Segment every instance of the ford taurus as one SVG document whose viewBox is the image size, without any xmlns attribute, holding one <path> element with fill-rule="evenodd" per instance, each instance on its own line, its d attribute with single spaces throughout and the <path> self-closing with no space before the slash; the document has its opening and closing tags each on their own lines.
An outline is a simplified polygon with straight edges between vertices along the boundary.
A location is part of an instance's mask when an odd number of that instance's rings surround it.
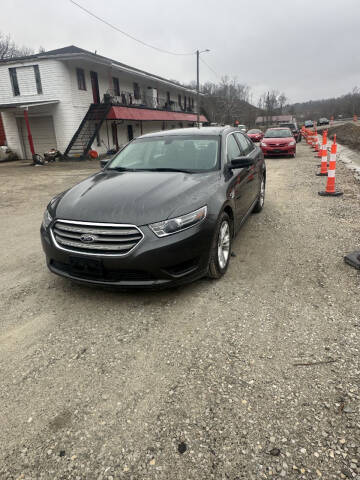
<svg viewBox="0 0 360 480">
<path fill-rule="evenodd" d="M 133 140 L 123 149 L 100 171 L 52 199 L 46 209 L 41 227 L 42 244 L 50 271 L 78 282 L 125 287 L 164 287 L 188 282 L 207 275 L 212 278 L 220 278 L 228 269 L 233 238 L 249 214 L 261 211 L 264 205 L 266 173 L 264 158 L 260 148 L 256 146 L 238 129 L 230 127 L 206 127 L 164 131 L 141 136 Z"/>
</svg>

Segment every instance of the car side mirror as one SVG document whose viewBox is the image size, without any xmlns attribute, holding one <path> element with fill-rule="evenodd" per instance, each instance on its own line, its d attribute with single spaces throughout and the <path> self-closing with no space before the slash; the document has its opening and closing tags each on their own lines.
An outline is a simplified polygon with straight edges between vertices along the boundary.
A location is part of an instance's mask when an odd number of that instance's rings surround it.
<svg viewBox="0 0 360 480">
<path fill-rule="evenodd" d="M 230 168 L 233 169 L 244 168 L 252 166 L 254 163 L 255 162 L 251 159 L 245 156 L 240 156 L 242 157 L 238 157 L 231 160 L 230 164 Z"/>
<path fill-rule="evenodd" d="M 100 168 L 103 169 L 105 168 L 109 161 L 109 159 L 101 159 L 100 162 Z"/>
</svg>

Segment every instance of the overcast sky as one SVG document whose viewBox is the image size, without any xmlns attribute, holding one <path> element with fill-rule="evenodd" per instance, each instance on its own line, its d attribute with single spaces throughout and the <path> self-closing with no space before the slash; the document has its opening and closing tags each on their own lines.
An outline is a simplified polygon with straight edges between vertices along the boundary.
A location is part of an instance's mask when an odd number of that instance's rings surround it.
<svg viewBox="0 0 360 480">
<path fill-rule="evenodd" d="M 273 89 L 283 91 L 291 102 L 302 101 L 341 95 L 360 85 L 360 0 L 184 0 L 180 1 L 166 0 L 75 0 L 88 9 L 136 37 L 153 45 L 177 52 L 191 52 L 197 49 L 211 49 L 202 58 L 221 76 L 229 74 L 252 88 L 254 104 L 261 92 Z M 163 54 L 138 44 L 89 16 L 67 0 L 12 0 L 1 2 L 0 30 L 11 35 L 15 42 L 37 49 L 40 45 L 49 50 L 73 44 L 156 74 L 184 82 L 196 79 L 195 56 L 174 56 Z M 217 81 L 221 79 L 201 63 L 201 81 Z"/>
</svg>

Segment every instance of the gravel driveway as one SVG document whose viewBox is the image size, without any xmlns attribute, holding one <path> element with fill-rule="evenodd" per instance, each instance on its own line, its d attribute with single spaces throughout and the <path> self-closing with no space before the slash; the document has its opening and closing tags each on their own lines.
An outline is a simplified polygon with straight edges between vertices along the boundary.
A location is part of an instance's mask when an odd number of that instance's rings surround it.
<svg viewBox="0 0 360 480">
<path fill-rule="evenodd" d="M 17 163 L 0 165 L 1 268 L 0 273 L 0 479 L 153 480 L 327 479 L 360 478 L 360 444 L 359 391 L 360 273 L 343 263 L 343 254 L 360 247 L 360 185 L 341 164 L 337 173 L 337 185 L 345 192 L 341 198 L 321 198 L 317 192 L 326 180 L 314 176 L 317 162 L 306 144 L 300 144 L 297 159 L 268 159 L 267 196 L 263 213 L 251 216 L 233 243 L 234 254 L 227 275 L 218 282 L 203 280 L 180 289 L 158 292 L 117 293 L 78 286 L 53 275 L 46 269 L 40 244 L 39 229 L 44 208 L 52 196 L 98 169 L 94 162 L 34 168 Z"/>
</svg>

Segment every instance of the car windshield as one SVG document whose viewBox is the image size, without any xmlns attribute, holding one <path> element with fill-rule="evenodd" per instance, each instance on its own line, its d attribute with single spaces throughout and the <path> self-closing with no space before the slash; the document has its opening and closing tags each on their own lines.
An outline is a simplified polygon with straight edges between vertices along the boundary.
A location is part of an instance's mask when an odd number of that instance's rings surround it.
<svg viewBox="0 0 360 480">
<path fill-rule="evenodd" d="M 162 137 L 156 137 L 140 138 L 133 141 L 116 155 L 106 169 L 140 171 L 146 170 L 157 171 L 175 171 L 198 172 L 213 170 L 218 169 L 218 160 L 219 136 L 212 136 L 198 135 L 194 136 L 180 135 L 167 135 Z"/>
<path fill-rule="evenodd" d="M 261 130 L 255 129 L 251 129 L 253 130 L 250 130 L 246 133 L 251 134 L 257 134 L 261 133 Z"/>
<path fill-rule="evenodd" d="M 285 127 L 289 128 L 293 130 L 296 130 L 296 126 L 294 124 L 288 123 L 290 124 L 285 124 L 281 125 L 281 127 Z"/>
<path fill-rule="evenodd" d="M 265 138 L 282 138 L 291 137 L 292 135 L 291 130 L 290 132 L 289 128 L 285 128 L 283 129 L 271 129 L 267 130 L 265 134 Z"/>
</svg>

